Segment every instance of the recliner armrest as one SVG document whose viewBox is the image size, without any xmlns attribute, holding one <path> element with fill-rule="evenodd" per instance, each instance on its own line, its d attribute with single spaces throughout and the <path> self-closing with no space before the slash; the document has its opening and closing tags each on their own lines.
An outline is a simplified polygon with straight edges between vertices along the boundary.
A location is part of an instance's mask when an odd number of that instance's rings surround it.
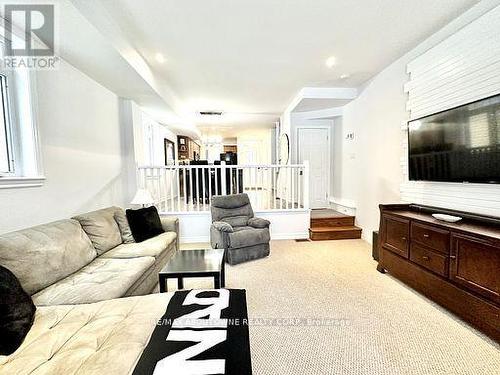
<svg viewBox="0 0 500 375">
<path fill-rule="evenodd" d="M 248 225 L 254 228 L 268 228 L 270 225 L 270 221 L 261 218 L 253 217 L 248 220 Z"/>
<path fill-rule="evenodd" d="M 219 231 L 223 232 L 227 232 L 229 233 L 233 232 L 233 227 L 228 223 L 220 221 L 216 221 L 212 223 L 213 227 Z"/>
</svg>

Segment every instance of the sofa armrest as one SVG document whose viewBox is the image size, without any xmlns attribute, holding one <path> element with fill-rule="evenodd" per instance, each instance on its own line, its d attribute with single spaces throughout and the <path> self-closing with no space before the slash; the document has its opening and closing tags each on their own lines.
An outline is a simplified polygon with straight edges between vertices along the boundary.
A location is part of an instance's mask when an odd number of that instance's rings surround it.
<svg viewBox="0 0 500 375">
<path fill-rule="evenodd" d="M 173 217 L 163 216 L 161 217 L 160 218 L 162 227 L 164 231 L 169 232 L 174 232 L 178 233 L 179 229 L 179 221 L 177 217 Z"/>
<path fill-rule="evenodd" d="M 227 233 L 233 232 L 233 227 L 228 223 L 220 221 L 216 221 L 212 223 L 212 226 L 219 231 L 224 232 L 229 232 Z"/>
<path fill-rule="evenodd" d="M 248 220 L 248 225 L 254 228 L 268 228 L 270 225 L 270 221 L 261 218 L 253 217 Z"/>
<path fill-rule="evenodd" d="M 176 250 L 179 250 L 180 240 L 179 223 L 179 219 L 176 217 L 175 217 L 164 216 L 160 217 L 162 227 L 164 231 L 169 232 L 174 232 L 177 234 L 176 243 Z"/>
</svg>

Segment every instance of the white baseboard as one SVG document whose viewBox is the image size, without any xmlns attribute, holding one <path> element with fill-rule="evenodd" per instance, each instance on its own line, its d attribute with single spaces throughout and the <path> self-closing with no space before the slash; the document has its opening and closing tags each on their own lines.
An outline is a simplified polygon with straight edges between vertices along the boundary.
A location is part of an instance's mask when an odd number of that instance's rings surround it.
<svg viewBox="0 0 500 375">
<path fill-rule="evenodd" d="M 309 232 L 294 232 L 292 233 L 277 233 L 271 236 L 271 240 L 287 240 L 308 239 L 309 237 Z M 182 243 L 210 243 L 210 237 L 205 235 L 197 236 L 182 236 L 181 234 L 180 241 Z"/>
<path fill-rule="evenodd" d="M 338 199 L 332 196 L 329 200 L 330 207 L 334 210 L 347 215 L 354 216 L 356 215 L 356 210 L 355 203 L 352 201 L 348 200 L 344 200 Z"/>
<path fill-rule="evenodd" d="M 211 241 L 210 240 L 209 236 L 204 235 L 200 236 L 182 236 L 181 234 L 180 239 L 180 243 L 208 243 Z"/>
<path fill-rule="evenodd" d="M 362 239 L 367 242 L 371 245 L 372 245 L 372 232 L 367 231 L 363 230 L 362 233 Z"/>
<path fill-rule="evenodd" d="M 271 236 L 271 240 L 289 240 L 304 239 L 308 239 L 309 237 L 309 232 L 307 231 L 308 232 L 303 232 L 283 233 L 277 233 Z"/>
</svg>

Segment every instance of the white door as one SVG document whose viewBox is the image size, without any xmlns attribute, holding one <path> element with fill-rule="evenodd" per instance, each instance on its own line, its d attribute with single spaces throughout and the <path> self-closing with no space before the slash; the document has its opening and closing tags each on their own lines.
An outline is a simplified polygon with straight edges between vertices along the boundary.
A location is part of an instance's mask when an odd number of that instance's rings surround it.
<svg viewBox="0 0 500 375">
<path fill-rule="evenodd" d="M 330 152 L 329 128 L 298 128 L 298 153 L 299 163 L 303 163 L 307 159 L 309 162 L 310 169 L 309 176 L 309 200 L 311 208 L 324 208 L 329 206 L 328 200 L 330 164 L 329 156 Z"/>
</svg>

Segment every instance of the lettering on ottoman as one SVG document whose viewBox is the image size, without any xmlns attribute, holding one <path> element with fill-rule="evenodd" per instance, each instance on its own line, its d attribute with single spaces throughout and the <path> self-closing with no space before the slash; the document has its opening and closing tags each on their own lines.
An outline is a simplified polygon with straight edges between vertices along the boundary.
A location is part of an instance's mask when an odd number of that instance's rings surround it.
<svg viewBox="0 0 500 375">
<path fill-rule="evenodd" d="M 196 290 L 190 291 L 184 300 L 183 305 L 187 306 L 195 304 L 208 307 L 203 309 L 197 310 L 174 319 L 172 324 L 172 328 L 168 334 L 167 341 L 181 341 L 196 342 L 198 343 L 158 361 L 154 371 L 154 375 L 173 374 L 184 374 L 201 375 L 206 374 L 225 373 L 225 359 L 192 360 L 192 358 L 204 352 L 222 342 L 226 340 L 227 334 L 228 320 L 221 318 L 222 310 L 229 306 L 229 291 L 224 289 L 219 289 L 217 297 L 201 298 L 197 295 L 204 291 Z M 187 328 L 198 328 L 207 327 L 202 330 L 187 330 Z M 208 316 L 209 322 L 205 319 L 201 319 Z"/>
<path fill-rule="evenodd" d="M 208 290 L 178 291 L 174 293 L 170 299 L 165 313 L 158 322 L 134 369 L 133 375 L 204 375 L 213 374 L 236 375 L 252 375 L 248 322 L 248 316 L 245 291 L 240 289 L 210 289 Z"/>
<path fill-rule="evenodd" d="M 156 366 L 154 371 L 154 375 L 178 374 L 202 375 L 209 374 L 225 374 L 225 359 L 190 360 L 194 357 L 204 352 L 214 346 L 226 340 L 227 332 L 219 330 L 206 330 L 202 331 L 186 330 L 171 330 L 166 341 L 189 341 L 198 343 L 183 350 L 167 357 L 159 361 Z"/>
</svg>

